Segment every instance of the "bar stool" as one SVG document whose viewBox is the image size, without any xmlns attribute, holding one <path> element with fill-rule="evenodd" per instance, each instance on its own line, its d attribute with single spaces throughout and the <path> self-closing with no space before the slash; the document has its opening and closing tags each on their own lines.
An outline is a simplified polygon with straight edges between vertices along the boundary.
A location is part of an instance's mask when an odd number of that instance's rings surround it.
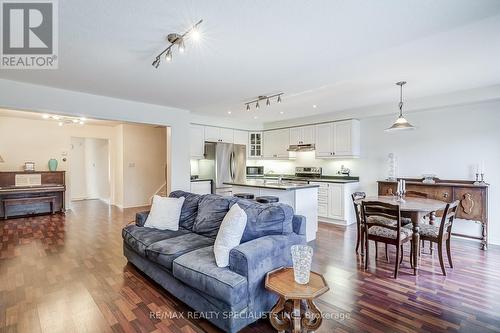
<svg viewBox="0 0 500 333">
<path fill-rule="evenodd" d="M 255 199 L 255 200 L 260 203 L 275 203 L 279 202 L 279 198 L 275 196 L 260 196 Z"/>
<path fill-rule="evenodd" d="M 253 200 L 255 198 L 254 194 L 250 193 L 237 193 L 232 196 L 244 199 L 248 199 Z"/>
</svg>

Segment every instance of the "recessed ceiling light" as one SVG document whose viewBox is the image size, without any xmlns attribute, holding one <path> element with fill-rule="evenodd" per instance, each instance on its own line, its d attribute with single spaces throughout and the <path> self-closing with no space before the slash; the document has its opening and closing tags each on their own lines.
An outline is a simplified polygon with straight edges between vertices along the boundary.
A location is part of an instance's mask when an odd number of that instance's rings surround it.
<svg viewBox="0 0 500 333">
<path fill-rule="evenodd" d="M 63 122 L 62 121 L 58 123 L 58 126 L 63 126 Z"/>
<path fill-rule="evenodd" d="M 47 114 L 43 114 L 42 117 L 44 119 L 48 119 L 51 117 Z"/>
<path fill-rule="evenodd" d="M 258 119 L 258 117 L 256 116 L 254 116 L 254 119 Z"/>
<path fill-rule="evenodd" d="M 62 118 L 60 116 L 54 115 L 56 116 L 52 116 L 52 117 L 54 120 L 58 120 Z"/>
<path fill-rule="evenodd" d="M 317 108 L 317 105 L 315 104 L 311 106 L 314 108 Z"/>
<path fill-rule="evenodd" d="M 84 117 L 80 117 L 81 122 L 82 121 L 86 121 L 87 119 Z"/>
<path fill-rule="evenodd" d="M 232 112 L 231 111 L 227 111 L 228 114 L 232 114 Z"/>
<path fill-rule="evenodd" d="M 284 112 L 282 111 L 280 111 L 280 114 L 284 114 Z"/>
</svg>

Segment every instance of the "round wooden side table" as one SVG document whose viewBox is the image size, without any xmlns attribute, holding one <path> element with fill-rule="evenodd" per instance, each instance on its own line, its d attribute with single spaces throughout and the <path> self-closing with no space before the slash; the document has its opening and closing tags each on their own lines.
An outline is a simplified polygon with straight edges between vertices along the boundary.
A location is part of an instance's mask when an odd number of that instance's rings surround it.
<svg viewBox="0 0 500 333">
<path fill-rule="evenodd" d="M 277 303 L 270 312 L 270 322 L 275 329 L 282 333 L 289 328 L 292 333 L 301 333 L 303 328 L 306 331 L 313 331 L 318 329 L 322 322 L 322 316 L 321 312 L 314 303 L 313 300 L 326 292 L 329 288 L 324 278 L 321 274 L 311 271 L 309 283 L 303 285 L 295 282 L 294 277 L 293 268 L 283 268 L 283 267 L 267 273 L 265 283 L 265 288 L 279 295 L 279 299 Z M 307 306 L 301 311 L 301 302 L 305 302 Z"/>
</svg>

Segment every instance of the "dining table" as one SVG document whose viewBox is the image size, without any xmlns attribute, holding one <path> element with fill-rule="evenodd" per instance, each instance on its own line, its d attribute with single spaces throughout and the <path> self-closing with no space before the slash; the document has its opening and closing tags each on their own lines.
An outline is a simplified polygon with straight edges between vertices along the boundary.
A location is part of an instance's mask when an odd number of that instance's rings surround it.
<svg viewBox="0 0 500 333">
<path fill-rule="evenodd" d="M 429 217 L 429 223 L 433 224 L 437 211 L 443 210 L 446 206 L 447 202 L 438 200 L 418 197 L 413 197 L 405 196 L 400 198 L 396 196 L 369 196 L 363 199 L 357 200 L 357 202 L 368 201 L 376 201 L 395 205 L 399 205 L 402 217 L 410 218 L 413 226 L 412 243 L 412 250 L 414 275 L 417 275 L 418 270 L 419 244 L 419 225 L 424 217 L 428 215 Z"/>
</svg>

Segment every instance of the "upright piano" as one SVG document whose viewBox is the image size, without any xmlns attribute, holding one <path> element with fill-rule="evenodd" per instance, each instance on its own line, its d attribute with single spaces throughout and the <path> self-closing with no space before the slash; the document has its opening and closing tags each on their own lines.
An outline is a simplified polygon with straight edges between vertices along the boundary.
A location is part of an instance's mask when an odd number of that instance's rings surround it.
<svg viewBox="0 0 500 333">
<path fill-rule="evenodd" d="M 35 172 L 9 171 L 7 172 L 0 172 L 0 218 L 32 215 L 35 214 L 48 214 L 58 212 L 64 212 L 65 208 L 65 171 L 45 171 Z"/>
</svg>

